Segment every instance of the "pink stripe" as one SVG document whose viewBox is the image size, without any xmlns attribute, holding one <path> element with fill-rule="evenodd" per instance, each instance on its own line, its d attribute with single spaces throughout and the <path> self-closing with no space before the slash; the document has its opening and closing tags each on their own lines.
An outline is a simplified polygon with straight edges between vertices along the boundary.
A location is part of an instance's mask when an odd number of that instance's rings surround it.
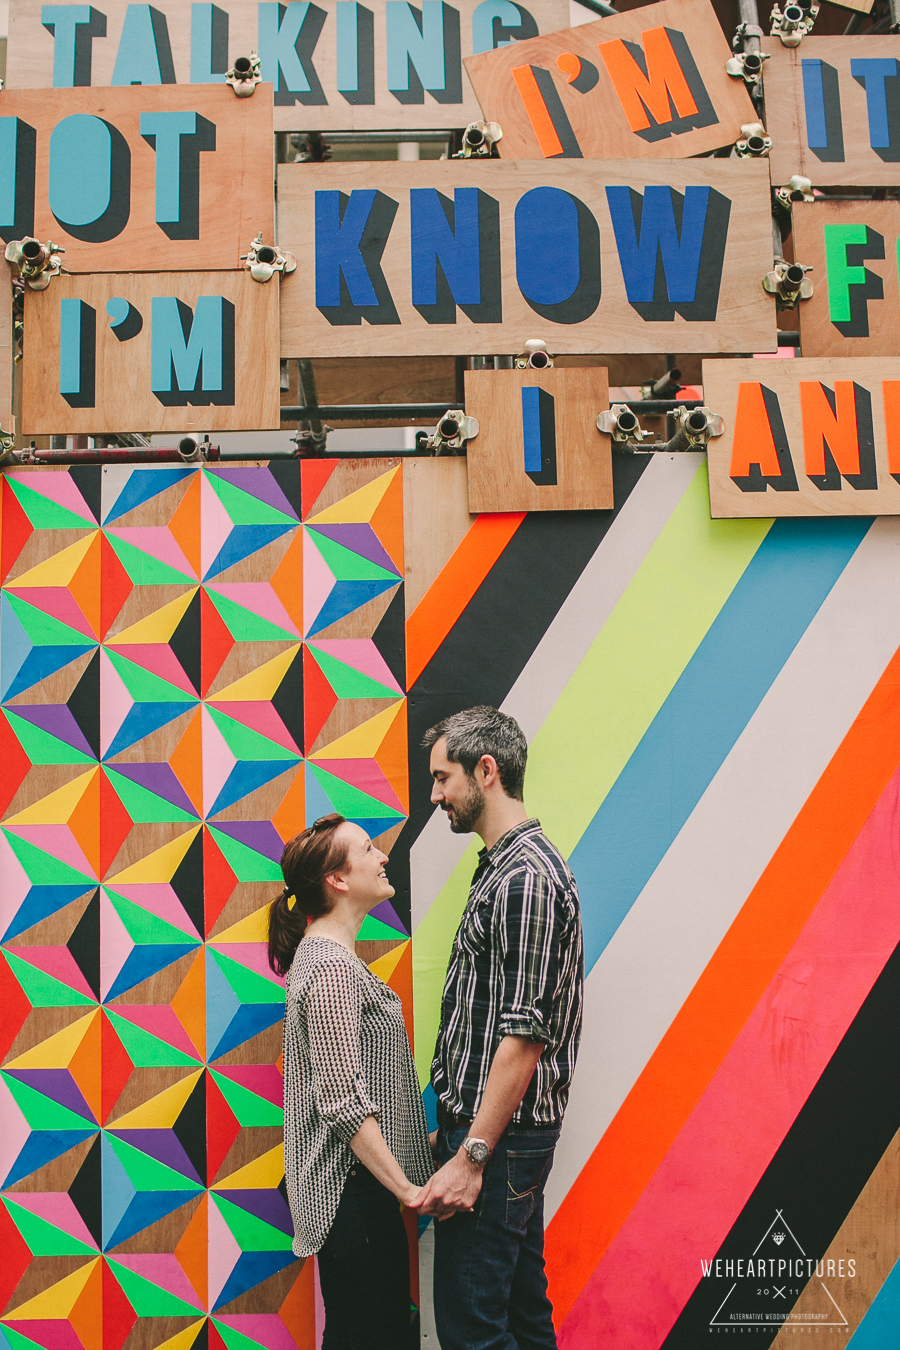
<svg viewBox="0 0 900 1350">
<path fill-rule="evenodd" d="M 246 582 L 244 583 L 210 583 L 207 589 L 241 606 L 277 626 L 299 637 L 299 632 L 270 584 L 261 582 Z"/>
<path fill-rule="evenodd" d="M 284 987 L 284 977 L 274 975 L 268 963 L 268 948 L 266 942 L 249 942 L 239 943 L 223 942 L 216 938 L 208 939 L 209 944 L 225 956 L 254 971 L 273 984 L 280 987 Z"/>
<path fill-rule="evenodd" d="M 70 591 L 63 587 L 42 586 L 36 587 L 17 586 L 14 584 L 7 589 L 22 600 L 86 636 L 90 642 L 96 641 L 96 636 L 89 621 L 83 613 Z"/>
<path fill-rule="evenodd" d="M 226 510 L 205 473 L 201 477 L 200 537 L 201 545 L 201 574 L 205 577 L 231 533 L 233 526 Z"/>
<path fill-rule="evenodd" d="M 282 1108 L 284 1099 L 282 1075 L 275 1065 L 235 1065 L 231 1066 L 217 1066 L 216 1072 Z"/>
<path fill-rule="evenodd" d="M 118 1005 L 111 1010 L 131 1023 L 193 1058 L 197 1057 L 197 1052 L 172 1008 L 167 1005 Z"/>
<path fill-rule="evenodd" d="M 69 474 L 64 471 L 52 471 L 48 473 L 45 469 L 21 473 L 17 473 L 10 478 L 13 483 L 20 482 L 34 491 L 83 518 L 86 526 L 96 529 L 97 525 L 86 503 Z"/>
<path fill-rule="evenodd" d="M 312 640 L 312 646 L 371 678 L 402 694 L 401 690 L 380 652 L 371 639 L 340 639 Z"/>
<path fill-rule="evenodd" d="M 313 761 L 323 769 L 402 814 L 407 814 L 407 808 L 400 801 L 377 762 L 371 759 L 331 759 L 317 756 Z"/>
<path fill-rule="evenodd" d="M 88 860 L 66 824 L 57 823 L 22 825 L 11 824 L 4 827 L 12 833 L 77 870 L 90 876 L 95 876 L 94 868 Z"/>
<path fill-rule="evenodd" d="M 298 1350 L 297 1346 L 280 1317 L 275 1314 L 216 1314 L 215 1321 L 220 1322 L 270 1350 Z"/>
<path fill-rule="evenodd" d="M 200 936 L 171 886 L 167 883 L 136 883 L 124 885 L 111 885 L 110 889 L 192 937 Z"/>
<path fill-rule="evenodd" d="M 55 978 L 64 984 L 89 998 L 94 999 L 95 995 L 88 985 L 81 971 L 67 947 L 61 946 L 44 946 L 18 947 L 10 945 L 7 949 L 25 961 Z M 55 1067 L 68 1067 L 61 1064 Z"/>
<path fill-rule="evenodd" d="M 33 1192 L 31 1193 L 18 1193 L 7 1197 L 9 1201 L 32 1213 L 91 1247 L 97 1249 L 97 1244 L 67 1192 Z"/>
<path fill-rule="evenodd" d="M 179 688 L 191 698 L 196 698 L 196 693 L 173 651 L 167 644 L 127 644 L 111 643 L 117 654 L 122 656 Z"/>
<path fill-rule="evenodd" d="M 271 703 L 262 701 L 230 701 L 211 698 L 207 701 L 222 713 L 273 741 L 293 754 L 299 754 L 299 749 L 287 730 L 281 718 Z"/>
<path fill-rule="evenodd" d="M 120 1264 L 129 1270 L 194 1307 L 200 1307 L 198 1297 L 174 1254 L 134 1254 L 122 1255 L 116 1254 L 112 1259 L 113 1265 Z"/>
<path fill-rule="evenodd" d="M 197 576 L 193 568 L 167 527 L 163 526 L 123 527 L 109 526 L 106 531 L 109 536 L 121 539 L 141 551 L 180 572 L 185 573 L 190 577 Z"/>
<path fill-rule="evenodd" d="M 560 1350 L 589 1345 L 617 1350 L 658 1350 L 700 1279 L 701 1261 L 715 1254 L 754 1189 L 900 939 L 900 921 L 894 836 L 900 803 L 900 770 L 896 772 L 837 873 L 710 1085 L 578 1299 L 559 1334 Z"/>
<path fill-rule="evenodd" d="M 101 755 L 105 755 L 134 703 L 124 683 L 112 663 L 107 652 L 100 647 L 101 656 L 100 675 L 100 690 Z"/>
<path fill-rule="evenodd" d="M 63 1319 L 15 1319 L 14 1314 L 5 1320 L 5 1324 L 47 1350 L 83 1350 L 82 1344 L 70 1322 Z"/>
</svg>

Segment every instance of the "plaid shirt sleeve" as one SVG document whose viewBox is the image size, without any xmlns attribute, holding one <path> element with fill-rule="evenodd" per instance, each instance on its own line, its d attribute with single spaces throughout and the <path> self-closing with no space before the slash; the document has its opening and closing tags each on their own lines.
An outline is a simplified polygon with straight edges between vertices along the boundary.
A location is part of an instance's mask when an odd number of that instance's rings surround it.
<svg viewBox="0 0 900 1350">
<path fill-rule="evenodd" d="M 539 871 L 515 871 L 503 886 L 495 913 L 495 919 L 501 970 L 501 992 L 498 1030 L 501 1036 L 513 1035 L 544 1043 L 551 1041 L 550 1024 L 552 1005 L 559 977 L 559 949 L 553 888 L 549 879 Z"/>
</svg>

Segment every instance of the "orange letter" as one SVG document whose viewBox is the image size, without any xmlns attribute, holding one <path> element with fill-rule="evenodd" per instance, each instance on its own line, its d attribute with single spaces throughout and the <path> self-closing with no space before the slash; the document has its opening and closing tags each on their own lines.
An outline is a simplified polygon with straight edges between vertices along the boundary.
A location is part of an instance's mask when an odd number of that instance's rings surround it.
<svg viewBox="0 0 900 1350">
<path fill-rule="evenodd" d="M 697 114 L 698 108 L 667 31 L 663 26 L 641 34 L 647 74 L 628 49 L 629 45 L 619 39 L 599 44 L 599 49 L 632 131 L 636 133 L 650 128 L 648 111 L 659 125 L 671 122 L 673 117 L 670 101 L 679 117 L 684 118 Z"/>
<path fill-rule="evenodd" d="M 883 381 L 883 399 L 887 439 L 889 472 L 900 480 L 900 380 Z"/>
<path fill-rule="evenodd" d="M 808 476 L 824 476 L 827 472 L 825 453 L 826 444 L 841 475 L 855 475 L 860 473 L 860 457 L 853 381 L 836 381 L 834 389 L 834 408 L 823 385 L 819 382 L 801 381 L 799 386 L 803 428 L 805 467 Z"/>
<path fill-rule="evenodd" d="M 777 491 L 798 491 L 798 486 L 777 395 L 761 383 L 741 382 L 739 386 L 729 477 L 744 491 L 765 491 L 769 485 Z"/>
</svg>

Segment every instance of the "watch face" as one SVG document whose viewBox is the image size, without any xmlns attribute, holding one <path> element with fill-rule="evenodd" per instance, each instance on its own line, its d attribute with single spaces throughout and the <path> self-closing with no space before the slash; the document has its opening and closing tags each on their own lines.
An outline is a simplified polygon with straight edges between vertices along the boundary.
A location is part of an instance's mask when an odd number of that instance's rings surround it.
<svg viewBox="0 0 900 1350">
<path fill-rule="evenodd" d="M 471 1161 L 476 1164 L 480 1165 L 486 1163 L 490 1156 L 491 1151 L 488 1145 L 484 1141 L 478 1140 L 466 1140 L 466 1150 Z"/>
</svg>

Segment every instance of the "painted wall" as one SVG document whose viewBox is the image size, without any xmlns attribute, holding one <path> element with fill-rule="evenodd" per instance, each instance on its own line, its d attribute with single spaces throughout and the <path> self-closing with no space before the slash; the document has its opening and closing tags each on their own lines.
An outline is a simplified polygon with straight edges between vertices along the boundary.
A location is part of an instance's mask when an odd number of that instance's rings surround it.
<svg viewBox="0 0 900 1350">
<path fill-rule="evenodd" d="M 248 467 L 13 470 L 2 483 L 3 954 L 2 1315 L 9 1350 L 182 1350 L 314 1347 L 321 1322 L 311 1265 L 293 1262 L 281 1181 L 279 985 L 264 967 L 262 913 L 275 888 L 281 841 L 334 804 L 391 844 L 395 902 L 376 916 L 362 950 L 404 998 L 425 1084 L 444 969 L 475 851 L 431 814 L 421 732 L 445 712 L 480 701 L 502 705 L 521 720 L 531 743 L 527 803 L 570 860 L 582 889 L 588 976 L 583 1049 L 548 1201 L 548 1265 L 563 1347 L 692 1348 L 716 1326 L 753 1325 L 761 1345 L 794 1335 L 768 1316 L 791 1310 L 868 1350 L 896 1341 L 899 1161 L 897 807 L 900 790 L 900 523 L 894 520 L 710 521 L 703 456 L 615 456 L 616 511 L 469 517 L 463 461 L 329 462 Z M 423 1295 L 424 1344 L 437 1344 Z M 420 1240 L 424 1275 L 431 1255 L 428 1227 Z"/>
</svg>

